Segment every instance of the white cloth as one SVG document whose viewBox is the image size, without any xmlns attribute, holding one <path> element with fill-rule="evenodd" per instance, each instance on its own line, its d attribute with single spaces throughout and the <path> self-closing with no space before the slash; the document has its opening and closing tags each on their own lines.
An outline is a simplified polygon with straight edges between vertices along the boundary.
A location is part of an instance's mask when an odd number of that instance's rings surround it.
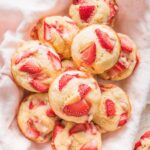
<svg viewBox="0 0 150 150">
<path fill-rule="evenodd" d="M 0 3 L 0 35 L 7 31 L 4 36 L 0 47 L 0 121 L 0 150 L 50 150 L 50 144 L 37 145 L 24 138 L 17 127 L 15 118 L 17 111 L 19 103 L 23 96 L 23 90 L 18 87 L 13 80 L 11 75 L 10 68 L 10 64 L 11 57 L 15 50 L 18 43 L 23 40 L 28 39 L 29 32 L 34 23 L 40 18 L 46 15 L 63 15 L 67 13 L 70 0 L 12 0 L 14 1 L 6 0 L 1 0 Z M 131 36 L 138 45 L 141 58 L 141 62 L 139 66 L 135 72 L 131 77 L 126 80 L 117 83 L 127 92 L 131 100 L 133 108 L 132 116 L 129 122 L 125 127 L 120 130 L 116 132 L 103 135 L 103 150 L 132 150 L 133 144 L 140 124 L 144 123 L 140 121 L 142 112 L 144 109 L 148 101 L 148 97 L 150 81 L 150 39 L 150 0 L 117 0 L 120 8 L 115 28 L 118 32 L 122 32 L 127 34 Z M 0 40 L 2 40 L 2 36 L 1 35 Z"/>
</svg>

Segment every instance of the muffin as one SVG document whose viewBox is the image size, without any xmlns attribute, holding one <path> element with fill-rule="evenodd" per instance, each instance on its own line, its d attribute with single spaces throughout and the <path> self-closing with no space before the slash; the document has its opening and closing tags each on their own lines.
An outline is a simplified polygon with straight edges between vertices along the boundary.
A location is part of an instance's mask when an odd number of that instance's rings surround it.
<svg viewBox="0 0 150 150">
<path fill-rule="evenodd" d="M 56 125 L 54 130 L 53 133 L 51 145 L 53 150 L 90 150 L 101 150 L 101 136 L 100 131 L 99 133 L 96 127 L 95 127 L 93 123 L 76 124 L 74 123 L 68 122 L 64 122 Z"/>
<path fill-rule="evenodd" d="M 73 2 L 71 6 L 70 7 L 69 14 L 71 17 L 77 24 L 80 28 L 82 28 L 92 24 L 105 24 L 112 25 L 114 21 L 116 15 L 118 11 L 118 7 L 115 0 L 73 0 Z"/>
<path fill-rule="evenodd" d="M 67 121 L 71 121 L 77 123 L 83 123 L 87 121 L 91 121 L 97 109 L 100 102 L 101 94 L 98 84 L 94 78 L 89 75 L 88 75 L 83 72 L 73 70 L 75 71 L 67 71 L 63 73 L 56 78 L 55 79 L 51 85 L 49 91 L 49 96 L 50 104 L 55 113 L 61 118 Z"/>
<path fill-rule="evenodd" d="M 47 92 L 52 81 L 54 77 L 58 75 L 60 73 L 61 69 L 61 62 L 59 57 L 54 50 L 49 44 L 49 46 L 42 44 L 38 41 L 26 41 L 28 42 L 24 42 L 17 50 L 13 56 L 12 59 L 11 69 L 14 79 L 18 84 L 19 85 L 29 91 L 36 92 Z"/>
<path fill-rule="evenodd" d="M 118 35 L 121 42 L 121 52 L 118 60 L 116 64 L 110 69 L 106 71 L 101 75 L 100 74 L 101 78 L 109 80 L 121 80 L 126 78 L 130 76 L 133 72 L 135 68 L 139 62 L 139 57 L 137 53 L 137 49 L 136 46 L 132 40 L 126 35 L 119 33 Z"/>
<path fill-rule="evenodd" d="M 126 93 L 120 88 L 115 85 L 109 84 L 101 84 L 99 85 L 102 92 L 101 100 L 101 104 L 99 106 L 98 110 L 94 116 L 94 117 L 93 121 L 99 126 L 102 132 L 109 132 L 114 131 L 124 126 L 127 122 L 131 114 L 131 105 L 128 97 Z"/>
<path fill-rule="evenodd" d="M 33 94 L 27 97 L 21 102 L 17 116 L 17 119 L 18 125 L 20 129 L 24 136 L 33 141 L 37 143 L 44 143 L 49 141 L 51 137 L 51 133 L 53 130 L 54 129 L 56 120 L 58 119 L 55 114 L 51 108 L 49 104 L 48 98 L 48 94 L 44 93 L 46 94 Z"/>
<path fill-rule="evenodd" d="M 71 57 L 71 53 L 70 50 L 72 41 L 75 35 L 78 33 L 79 29 L 76 24 L 73 20 L 65 16 L 64 17 L 60 16 L 53 16 L 49 17 L 46 17 L 40 20 L 37 25 L 38 36 L 40 41 L 47 42 L 51 44 L 56 50 L 56 51 L 60 56 L 63 60 L 65 58 L 69 58 Z"/>
<path fill-rule="evenodd" d="M 120 42 L 118 37 L 116 33 L 111 27 L 104 25 L 92 25 L 90 26 L 85 28 L 78 33 L 75 37 L 73 41 L 71 49 L 72 57 L 74 61 L 79 68 L 81 70 L 92 73 L 93 74 L 100 74 L 109 69 L 113 67 L 117 61 L 119 57 L 120 53 Z"/>
<path fill-rule="evenodd" d="M 149 150 L 150 148 L 150 131 L 146 131 L 148 132 L 145 132 L 143 136 L 142 135 L 140 139 L 135 145 L 134 150 Z"/>
</svg>

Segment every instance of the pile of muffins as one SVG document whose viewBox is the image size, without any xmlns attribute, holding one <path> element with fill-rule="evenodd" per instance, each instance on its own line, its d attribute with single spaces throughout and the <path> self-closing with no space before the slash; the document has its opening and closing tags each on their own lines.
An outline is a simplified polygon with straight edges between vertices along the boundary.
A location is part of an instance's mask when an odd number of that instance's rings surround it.
<svg viewBox="0 0 150 150">
<path fill-rule="evenodd" d="M 52 150 L 102 150 L 101 134 L 109 132 L 113 132 L 124 126 L 128 121 L 131 115 L 131 105 L 128 95 L 120 88 L 113 84 L 105 84 L 98 82 L 97 77 L 106 80 L 122 80 L 128 77 L 133 73 L 139 62 L 136 45 L 128 36 L 121 33 L 116 33 L 112 27 L 114 23 L 115 17 L 118 11 L 118 7 L 115 0 L 73 0 L 69 10 L 70 18 L 66 16 L 50 16 L 40 19 L 31 32 L 31 36 L 32 40 L 22 43 L 18 48 L 12 58 L 11 69 L 14 80 L 18 85 L 28 91 L 33 92 L 22 100 L 18 111 L 17 118 L 18 126 L 25 137 L 37 143 L 43 143 L 47 142 L 51 143 Z"/>
</svg>

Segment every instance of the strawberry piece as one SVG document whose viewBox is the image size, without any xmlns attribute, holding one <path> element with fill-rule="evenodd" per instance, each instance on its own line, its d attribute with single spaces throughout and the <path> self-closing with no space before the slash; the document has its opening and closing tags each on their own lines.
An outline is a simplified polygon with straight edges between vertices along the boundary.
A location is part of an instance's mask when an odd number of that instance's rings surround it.
<svg viewBox="0 0 150 150">
<path fill-rule="evenodd" d="M 98 38 L 99 42 L 103 48 L 107 49 L 105 50 L 108 51 L 110 54 L 112 52 L 115 44 L 114 40 L 111 39 L 107 33 L 103 32 L 98 29 L 96 29 L 95 32 Z"/>
<path fill-rule="evenodd" d="M 118 61 L 113 68 L 114 69 L 120 72 L 124 71 L 126 68 L 126 67 L 122 62 Z"/>
<path fill-rule="evenodd" d="M 49 117 L 55 117 L 56 115 L 52 109 L 50 108 L 46 110 L 46 115 Z"/>
<path fill-rule="evenodd" d="M 60 58 L 52 53 L 53 52 L 48 51 L 47 56 L 48 54 L 48 57 L 51 61 L 54 69 L 56 70 L 60 70 L 62 66 L 61 65 Z"/>
<path fill-rule="evenodd" d="M 115 115 L 116 111 L 115 104 L 112 100 L 108 99 L 105 101 L 105 107 L 107 116 L 109 117 L 113 117 Z"/>
<path fill-rule="evenodd" d="M 148 131 L 145 133 L 144 134 L 141 138 L 141 139 L 150 138 L 150 131 Z"/>
<path fill-rule="evenodd" d="M 79 117 L 87 115 L 89 112 L 91 107 L 92 106 L 85 101 L 86 100 L 81 100 L 77 102 L 72 104 L 66 105 L 63 109 L 63 111 L 66 115 L 71 116 Z"/>
<path fill-rule="evenodd" d="M 52 144 L 54 144 L 55 139 L 58 133 L 63 131 L 64 127 L 60 124 L 56 124 L 54 129 L 52 133 Z"/>
<path fill-rule="evenodd" d="M 33 40 L 38 40 L 38 30 L 36 26 L 34 26 L 31 31 L 30 36 Z"/>
<path fill-rule="evenodd" d="M 37 52 L 37 50 L 35 49 L 33 50 L 28 50 L 24 51 L 16 57 L 15 64 L 16 64 L 20 63 L 23 59 L 27 58 Z"/>
<path fill-rule="evenodd" d="M 88 22 L 88 19 L 92 16 L 95 9 L 95 6 L 93 5 L 82 5 L 79 7 L 79 11 L 80 17 L 83 21 Z"/>
<path fill-rule="evenodd" d="M 119 128 L 121 126 L 123 126 L 127 123 L 128 119 L 128 113 L 123 113 L 122 115 L 121 113 L 120 119 L 118 124 Z"/>
<path fill-rule="evenodd" d="M 44 34 L 44 40 L 51 40 L 51 26 L 46 23 L 45 21 L 44 24 L 44 32 L 43 30 Z"/>
<path fill-rule="evenodd" d="M 70 129 L 69 133 L 70 135 L 80 132 L 82 132 L 87 130 L 85 124 L 76 124 Z"/>
<path fill-rule="evenodd" d="M 91 91 L 91 87 L 89 87 L 89 86 L 85 84 L 81 84 L 79 87 L 78 91 L 80 95 L 81 99 L 82 99 Z"/>
<path fill-rule="evenodd" d="M 76 75 L 64 74 L 59 81 L 59 91 L 63 91 L 61 90 L 67 85 L 69 81 L 73 79 L 75 77 L 79 78 L 77 77 L 79 77 L 78 74 Z"/>
<path fill-rule="evenodd" d="M 111 24 L 112 24 L 113 19 L 116 15 L 118 10 L 118 6 L 112 1 L 111 0 L 109 4 L 110 10 L 110 15 L 108 19 L 108 23 Z"/>
<path fill-rule="evenodd" d="M 30 119 L 27 121 L 28 127 L 29 125 L 28 129 L 28 133 L 31 138 L 38 138 L 40 136 L 40 132 L 36 129 L 34 127 L 34 123 L 32 119 Z"/>
<path fill-rule="evenodd" d="M 84 2 L 84 0 L 73 0 L 73 4 L 76 5 L 80 4 Z"/>
<path fill-rule="evenodd" d="M 142 141 L 138 141 L 135 145 L 134 150 L 136 150 L 142 145 L 141 142 Z"/>
<path fill-rule="evenodd" d="M 131 53 L 133 49 L 132 46 L 132 45 L 128 39 L 124 38 L 120 38 L 121 44 L 121 50 L 126 53 Z"/>
<path fill-rule="evenodd" d="M 32 74 L 38 73 L 42 70 L 41 69 L 33 60 L 30 60 L 26 62 L 19 68 L 20 71 L 25 72 Z"/>
<path fill-rule="evenodd" d="M 97 132 L 97 130 L 93 123 L 87 123 L 89 122 L 85 123 L 86 129 L 91 132 L 91 134 L 95 135 Z"/>
<path fill-rule="evenodd" d="M 29 133 L 30 137 L 34 138 L 38 138 L 40 136 L 40 132 L 34 128 L 30 127 L 28 130 L 28 135 Z"/>
<path fill-rule="evenodd" d="M 29 104 L 29 108 L 30 110 L 34 108 L 34 106 L 32 100 Z"/>
<path fill-rule="evenodd" d="M 31 80 L 30 84 L 31 84 L 33 88 L 40 92 L 47 92 L 49 87 L 49 86 L 42 83 L 37 80 Z"/>
<path fill-rule="evenodd" d="M 87 65 L 92 65 L 94 62 L 96 58 L 96 44 L 94 43 L 92 43 L 88 48 L 84 49 L 82 53 L 81 52 L 81 56 L 84 61 Z"/>
<path fill-rule="evenodd" d="M 94 140 L 93 140 L 89 142 L 84 145 L 79 149 L 81 150 L 98 150 L 98 146 L 96 141 Z"/>
</svg>

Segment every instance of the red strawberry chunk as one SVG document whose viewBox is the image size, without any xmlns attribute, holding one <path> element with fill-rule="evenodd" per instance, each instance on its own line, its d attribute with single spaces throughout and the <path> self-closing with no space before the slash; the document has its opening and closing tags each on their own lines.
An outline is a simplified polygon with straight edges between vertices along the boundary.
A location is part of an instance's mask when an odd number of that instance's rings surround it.
<svg viewBox="0 0 150 150">
<path fill-rule="evenodd" d="M 83 132 L 87 130 L 85 124 L 78 124 L 74 125 L 70 130 L 69 133 L 71 135 L 79 132 Z"/>
<path fill-rule="evenodd" d="M 110 10 L 110 15 L 108 20 L 109 24 L 112 24 L 113 19 L 117 13 L 118 10 L 118 6 L 112 1 L 111 0 L 109 4 Z"/>
<path fill-rule="evenodd" d="M 119 126 L 123 126 L 127 123 L 128 119 L 128 113 L 123 113 L 122 115 L 121 113 L 120 119 L 118 125 Z"/>
<path fill-rule="evenodd" d="M 136 150 L 142 145 L 141 142 L 142 141 L 138 141 L 135 145 L 134 150 Z"/>
<path fill-rule="evenodd" d="M 53 144 L 58 133 L 63 131 L 64 127 L 60 124 L 56 124 L 56 125 L 53 131 L 52 136 L 52 142 Z"/>
<path fill-rule="evenodd" d="M 93 123 L 88 123 L 88 121 L 85 125 L 87 130 L 90 131 L 94 136 L 97 132 L 97 130 Z"/>
<path fill-rule="evenodd" d="M 30 37 L 34 40 L 38 40 L 38 33 L 37 28 L 38 27 L 34 26 L 31 32 Z"/>
<path fill-rule="evenodd" d="M 76 5 L 80 4 L 84 2 L 84 0 L 73 0 L 73 4 Z"/>
<path fill-rule="evenodd" d="M 60 78 L 59 83 L 59 91 L 60 91 L 67 85 L 69 81 L 73 79 L 74 77 L 78 78 L 80 76 L 76 75 L 65 74 Z"/>
<path fill-rule="evenodd" d="M 115 104 L 112 100 L 108 99 L 105 101 L 105 107 L 107 116 L 110 117 L 114 117 L 116 112 Z"/>
<path fill-rule="evenodd" d="M 82 5 L 79 7 L 79 11 L 80 17 L 83 21 L 87 22 L 90 17 L 92 16 L 95 9 L 95 6 L 93 5 Z"/>
<path fill-rule="evenodd" d="M 110 38 L 108 34 L 98 29 L 95 30 L 95 31 L 98 38 L 99 42 L 104 49 L 106 49 L 106 52 L 107 50 L 110 54 L 112 52 L 115 44 L 114 40 Z"/>
<path fill-rule="evenodd" d="M 82 99 L 91 91 L 91 87 L 89 87 L 89 86 L 85 84 L 81 84 L 79 87 L 78 91 L 80 95 L 81 99 Z"/>
<path fill-rule="evenodd" d="M 92 43 L 88 48 L 84 49 L 82 53 L 81 52 L 81 56 L 84 62 L 88 65 L 92 65 L 94 62 L 96 58 L 96 44 L 94 43 Z"/>
<path fill-rule="evenodd" d="M 63 109 L 63 111 L 66 115 L 71 116 L 79 117 L 83 116 L 88 115 L 89 111 L 90 111 L 91 105 L 89 104 L 84 100 L 81 100 L 77 102 L 72 104 L 66 105 Z"/>
<path fill-rule="evenodd" d="M 98 146 L 96 141 L 94 140 L 93 140 L 89 142 L 84 145 L 79 149 L 81 150 L 98 150 Z"/>
<path fill-rule="evenodd" d="M 30 84 L 31 84 L 33 88 L 40 92 L 47 92 L 49 88 L 49 86 L 44 84 L 37 80 L 31 80 Z"/>
<path fill-rule="evenodd" d="M 56 115 L 52 109 L 50 108 L 46 110 L 46 115 L 49 117 L 55 117 Z"/>
<path fill-rule="evenodd" d="M 120 72 L 124 71 L 126 68 L 126 67 L 122 62 L 118 61 L 113 68 L 114 69 Z"/>
<path fill-rule="evenodd" d="M 55 70 L 60 70 L 62 66 L 61 65 L 60 58 L 51 52 L 49 50 L 47 54 L 49 59 L 50 59 Z"/>
<path fill-rule="evenodd" d="M 16 57 L 15 64 L 16 64 L 20 63 L 23 59 L 27 58 L 37 52 L 36 48 L 35 50 L 28 50 L 24 51 Z"/>
<path fill-rule="evenodd" d="M 141 138 L 141 139 L 150 138 L 150 131 L 148 131 L 145 133 L 144 134 Z"/>
<path fill-rule="evenodd" d="M 32 119 L 30 119 L 27 121 L 28 127 L 28 133 L 31 138 L 38 138 L 40 136 L 40 132 L 34 127 L 34 123 Z"/>
<path fill-rule="evenodd" d="M 32 74 L 38 73 L 42 70 L 41 69 L 33 60 L 30 60 L 26 62 L 19 68 L 20 71 L 25 72 Z"/>
<path fill-rule="evenodd" d="M 49 25 L 45 22 L 44 23 L 44 40 L 51 40 L 51 26 Z"/>
<path fill-rule="evenodd" d="M 29 103 L 29 108 L 30 110 L 34 108 L 34 105 L 32 101 Z"/>
<path fill-rule="evenodd" d="M 129 40 L 128 40 L 125 38 L 120 38 L 121 44 L 121 50 L 126 53 L 131 53 L 133 49 L 132 46 L 132 45 Z"/>
</svg>

